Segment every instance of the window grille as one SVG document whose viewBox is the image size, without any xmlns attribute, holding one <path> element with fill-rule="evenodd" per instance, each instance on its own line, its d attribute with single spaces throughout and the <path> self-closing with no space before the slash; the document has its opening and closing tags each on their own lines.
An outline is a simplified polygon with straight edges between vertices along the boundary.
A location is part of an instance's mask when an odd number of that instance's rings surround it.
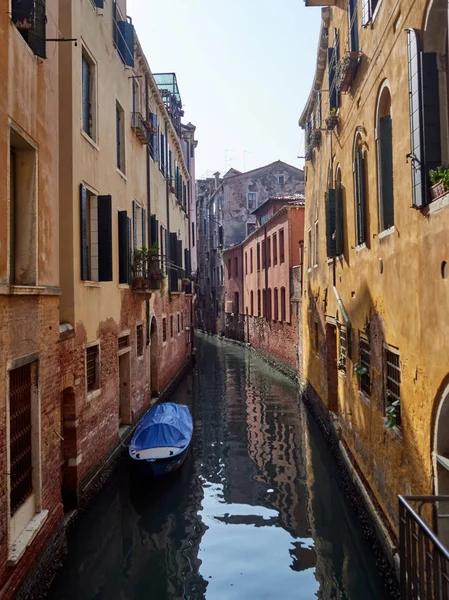
<svg viewBox="0 0 449 600">
<path fill-rule="evenodd" d="M 138 325 L 137 328 L 137 355 L 142 357 L 143 353 L 143 325 Z"/>
<path fill-rule="evenodd" d="M 87 388 L 88 392 L 95 390 L 97 387 L 97 372 L 98 346 L 92 346 L 86 349 L 86 366 Z"/>
<path fill-rule="evenodd" d="M 31 414 L 31 396 L 32 382 L 31 371 L 32 365 L 28 364 L 13 370 L 10 373 L 10 496 L 10 507 L 12 516 L 32 492 L 32 437 Z"/>
<path fill-rule="evenodd" d="M 362 373 L 360 376 L 360 390 L 370 397 L 371 392 L 370 369 L 370 344 L 369 340 L 365 337 L 361 335 L 359 345 L 360 343 L 360 367 L 366 369 L 366 373 Z"/>
<path fill-rule="evenodd" d="M 402 400 L 400 394 L 401 376 L 400 358 L 399 353 L 395 352 L 388 348 L 385 348 L 386 389 L 385 408 L 391 405 L 396 401 Z M 400 405 L 397 410 L 396 423 L 399 427 L 401 423 Z"/>
<path fill-rule="evenodd" d="M 174 334 L 173 327 L 173 315 L 171 315 L 170 318 L 170 336 L 173 337 L 173 332 Z"/>
<path fill-rule="evenodd" d="M 163 318 L 162 321 L 162 327 L 163 341 L 165 342 L 167 339 L 167 327 L 166 318 Z"/>
<path fill-rule="evenodd" d="M 125 335 L 118 338 L 118 349 L 121 350 L 128 347 L 129 345 L 129 336 L 127 335 Z"/>
<path fill-rule="evenodd" d="M 347 350 L 347 331 L 345 326 L 340 326 L 339 332 L 340 350 L 340 354 L 338 362 L 338 367 L 340 371 L 346 372 Z"/>
</svg>

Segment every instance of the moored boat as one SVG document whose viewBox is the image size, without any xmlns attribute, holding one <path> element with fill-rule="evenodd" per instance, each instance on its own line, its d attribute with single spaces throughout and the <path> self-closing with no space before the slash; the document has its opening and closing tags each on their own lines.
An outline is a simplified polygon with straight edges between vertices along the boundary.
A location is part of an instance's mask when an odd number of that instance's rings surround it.
<svg viewBox="0 0 449 600">
<path fill-rule="evenodd" d="M 143 416 L 137 427 L 130 444 L 129 449 L 130 456 L 139 466 L 143 471 L 156 477 L 162 476 L 177 470 L 183 463 L 187 455 L 193 432 L 193 421 L 189 410 L 187 406 L 167 402 L 159 404 L 154 407 Z"/>
</svg>

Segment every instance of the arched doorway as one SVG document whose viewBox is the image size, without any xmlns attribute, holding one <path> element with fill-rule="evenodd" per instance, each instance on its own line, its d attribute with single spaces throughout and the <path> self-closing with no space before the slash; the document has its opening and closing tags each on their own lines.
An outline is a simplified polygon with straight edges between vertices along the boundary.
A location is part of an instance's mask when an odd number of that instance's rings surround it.
<svg viewBox="0 0 449 600">
<path fill-rule="evenodd" d="M 435 482 L 435 494 L 449 496 L 449 380 L 447 380 L 440 397 L 435 418 L 433 449 L 433 462 Z M 438 536 L 446 547 L 449 547 L 449 518 L 438 518 L 437 514 L 437 528 Z M 449 501 L 443 506 L 439 507 L 438 514 L 447 514 L 449 511 Z"/>
<path fill-rule="evenodd" d="M 151 338 L 150 365 L 150 378 L 151 392 L 152 396 L 158 396 L 159 392 L 158 385 L 158 341 L 157 322 L 154 316 L 151 321 L 150 340 Z"/>
</svg>

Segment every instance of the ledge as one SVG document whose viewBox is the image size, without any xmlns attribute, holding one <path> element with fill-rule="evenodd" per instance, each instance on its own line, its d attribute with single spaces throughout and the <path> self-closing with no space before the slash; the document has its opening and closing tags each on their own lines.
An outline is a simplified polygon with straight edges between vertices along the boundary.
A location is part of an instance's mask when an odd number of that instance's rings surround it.
<svg viewBox="0 0 449 600">
<path fill-rule="evenodd" d="M 356 246 L 355 249 L 356 252 L 359 252 L 365 249 L 367 249 L 366 243 L 362 243 L 362 244 Z"/>
<path fill-rule="evenodd" d="M 84 139 L 96 150 L 99 151 L 100 149 L 97 143 L 82 129 L 81 130 L 81 134 Z"/>
<path fill-rule="evenodd" d="M 48 510 L 42 510 L 41 512 L 36 514 L 29 522 L 22 532 L 12 545 L 9 551 L 7 561 L 7 566 L 15 566 L 23 555 L 28 547 L 40 530 L 48 517 Z"/>
<path fill-rule="evenodd" d="M 85 287 L 96 288 L 101 288 L 101 283 L 97 281 L 84 280 L 83 282 Z"/>
<path fill-rule="evenodd" d="M 12 285 L 1 283 L 0 286 L 0 295 L 25 295 L 32 296 L 41 295 L 60 296 L 62 292 L 61 288 L 54 286 L 30 286 Z"/>
<path fill-rule="evenodd" d="M 389 228 L 385 230 L 384 230 L 378 234 L 378 239 L 381 240 L 386 238 L 393 234 L 395 231 L 395 227 L 394 225 Z"/>
<path fill-rule="evenodd" d="M 449 193 L 444 194 L 444 195 L 430 203 L 427 207 L 427 212 L 426 210 L 425 214 L 429 215 L 440 210 L 449 205 Z"/>
</svg>

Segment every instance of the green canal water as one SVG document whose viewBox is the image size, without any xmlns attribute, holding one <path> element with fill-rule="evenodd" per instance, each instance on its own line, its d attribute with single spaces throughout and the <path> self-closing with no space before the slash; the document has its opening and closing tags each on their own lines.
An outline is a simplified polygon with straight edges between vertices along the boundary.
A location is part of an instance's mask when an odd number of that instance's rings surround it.
<svg viewBox="0 0 449 600">
<path fill-rule="evenodd" d="M 295 385 L 261 361 L 249 350 L 199 335 L 195 368 L 179 385 L 168 400 L 190 405 L 195 427 L 191 451 L 183 468 L 169 479 L 159 483 L 139 478 L 126 460 L 80 518 L 73 533 L 69 534 L 67 559 L 53 582 L 48 598 L 52 600 L 173 600 L 187 599 L 244 600 L 324 599 L 379 600 L 390 598 L 377 569 L 372 551 L 345 495 L 334 460 L 313 419 L 299 400 Z"/>
</svg>

